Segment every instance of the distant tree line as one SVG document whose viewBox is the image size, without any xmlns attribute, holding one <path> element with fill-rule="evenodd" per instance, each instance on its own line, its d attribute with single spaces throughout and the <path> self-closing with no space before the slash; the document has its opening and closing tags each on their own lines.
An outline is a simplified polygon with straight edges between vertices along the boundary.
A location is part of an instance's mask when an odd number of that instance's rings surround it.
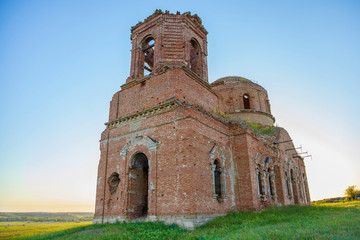
<svg viewBox="0 0 360 240">
<path fill-rule="evenodd" d="M 360 200 L 360 190 L 357 190 L 355 185 L 352 186 L 348 186 L 348 187 L 345 191 L 345 197 L 341 197 L 331 198 L 315 201 L 311 202 L 314 204 L 330 203 L 341 202 L 351 201 L 356 200 Z"/>
<path fill-rule="evenodd" d="M 2 212 L 1 214 L 0 212 L 0 221 L 4 222 L 4 221 L 8 222 L 9 221 L 25 221 L 46 222 L 52 221 L 55 222 L 67 222 L 92 221 L 93 219 L 93 213 L 6 213 Z"/>
</svg>

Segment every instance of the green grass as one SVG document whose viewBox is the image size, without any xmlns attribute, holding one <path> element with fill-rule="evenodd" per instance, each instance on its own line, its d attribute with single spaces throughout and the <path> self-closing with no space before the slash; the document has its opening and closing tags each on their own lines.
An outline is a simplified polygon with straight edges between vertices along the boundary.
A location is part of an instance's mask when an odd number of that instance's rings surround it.
<svg viewBox="0 0 360 240">
<path fill-rule="evenodd" d="M 167 226 L 161 223 L 134 223 L 100 224 L 71 229 L 40 236 L 28 238 L 33 240 L 50 239 L 98 239 L 102 240 L 119 239 L 360 239 L 360 201 L 352 201 L 354 202 L 336 203 L 330 204 L 330 203 L 313 206 L 296 206 L 274 207 L 258 213 L 251 212 L 228 214 L 227 216 L 214 219 L 202 226 L 197 228 L 193 231 L 184 230 L 174 225 Z"/>
<path fill-rule="evenodd" d="M 93 223 L 89 221 L 76 223 L 76 222 L 33 222 L 27 221 L 25 222 L 0 222 L 0 239 L 13 239 L 30 236 L 44 234 L 52 232 L 56 232 L 67 229 L 90 225 Z"/>
<path fill-rule="evenodd" d="M 271 135 L 271 137 L 274 133 L 275 128 L 274 126 L 266 125 L 259 124 L 248 121 L 247 122 L 247 123 L 252 130 L 256 132 L 261 134 L 262 135 Z"/>
</svg>

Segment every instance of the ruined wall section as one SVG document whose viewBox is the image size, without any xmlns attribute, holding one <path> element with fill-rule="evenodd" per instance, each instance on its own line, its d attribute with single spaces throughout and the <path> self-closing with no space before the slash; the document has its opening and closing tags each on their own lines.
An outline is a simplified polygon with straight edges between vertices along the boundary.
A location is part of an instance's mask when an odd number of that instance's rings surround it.
<svg viewBox="0 0 360 240">
<path fill-rule="evenodd" d="M 119 112 L 120 94 L 120 90 L 113 95 L 113 96 L 110 102 L 109 117 L 109 121 L 112 121 L 118 118 L 119 116 Z"/>
</svg>

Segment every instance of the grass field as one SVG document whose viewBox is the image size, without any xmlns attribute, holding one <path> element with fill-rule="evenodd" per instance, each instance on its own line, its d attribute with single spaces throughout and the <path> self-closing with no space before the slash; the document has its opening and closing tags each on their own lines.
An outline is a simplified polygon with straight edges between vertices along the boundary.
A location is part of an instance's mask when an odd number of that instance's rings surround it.
<svg viewBox="0 0 360 240">
<path fill-rule="evenodd" d="M 224 217 L 217 218 L 198 228 L 193 231 L 184 230 L 174 225 L 167 226 L 161 223 L 132 223 L 92 225 L 61 231 L 39 236 L 34 236 L 26 239 L 40 240 L 47 239 L 65 240 L 66 239 L 101 239 L 105 240 L 116 239 L 360 239 L 360 201 L 352 201 L 354 202 L 320 204 L 315 206 L 296 206 L 276 207 L 257 213 L 250 212 L 242 213 L 230 214 Z"/>
<path fill-rule="evenodd" d="M 44 234 L 52 232 L 56 232 L 72 228 L 75 228 L 92 224 L 91 220 L 86 222 L 78 222 L 80 223 L 72 222 L 65 222 L 61 223 L 49 222 L 0 222 L 0 239 L 14 239 L 27 236 L 37 235 Z"/>
</svg>

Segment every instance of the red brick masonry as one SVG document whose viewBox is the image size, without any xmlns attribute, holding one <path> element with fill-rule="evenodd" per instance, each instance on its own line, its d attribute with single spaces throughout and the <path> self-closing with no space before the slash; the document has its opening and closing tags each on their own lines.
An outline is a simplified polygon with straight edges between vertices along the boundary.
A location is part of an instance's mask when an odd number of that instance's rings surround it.
<svg viewBox="0 0 360 240">
<path fill-rule="evenodd" d="M 207 33 L 198 16 L 187 13 L 172 14 L 158 10 L 143 22 L 132 28 L 132 49 L 131 74 L 119 92 L 115 93 L 110 104 L 109 120 L 101 137 L 100 144 L 101 155 L 98 168 L 98 173 L 95 218 L 95 223 L 139 220 L 150 221 L 159 220 L 168 223 L 176 223 L 187 228 L 192 228 L 214 217 L 233 211 L 260 210 L 273 205 L 310 204 L 310 198 L 303 159 L 297 155 L 292 142 L 273 144 L 291 139 L 286 130 L 273 126 L 275 120 L 271 113 L 270 104 L 266 90 L 259 85 L 240 77 L 228 77 L 220 79 L 210 85 L 207 80 Z M 151 74 L 146 76 L 146 66 Z"/>
</svg>

